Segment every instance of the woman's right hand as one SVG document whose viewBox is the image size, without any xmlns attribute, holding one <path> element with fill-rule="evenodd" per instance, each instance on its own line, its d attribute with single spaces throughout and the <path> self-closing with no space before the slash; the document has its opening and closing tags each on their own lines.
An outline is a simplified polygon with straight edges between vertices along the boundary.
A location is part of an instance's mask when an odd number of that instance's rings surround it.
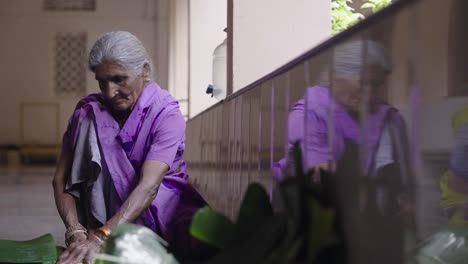
<svg viewBox="0 0 468 264">
<path fill-rule="evenodd" d="M 71 243 L 67 248 L 60 256 L 57 260 L 55 264 L 74 264 L 78 263 L 91 264 L 94 257 L 96 253 L 98 253 L 100 249 L 103 242 L 102 240 L 98 239 L 92 234 L 89 238 L 83 241 Z"/>
</svg>

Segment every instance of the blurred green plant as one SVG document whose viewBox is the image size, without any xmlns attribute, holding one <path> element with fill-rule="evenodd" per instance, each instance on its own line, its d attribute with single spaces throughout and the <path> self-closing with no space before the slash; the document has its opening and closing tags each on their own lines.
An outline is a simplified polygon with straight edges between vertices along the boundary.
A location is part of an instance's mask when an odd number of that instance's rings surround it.
<svg viewBox="0 0 468 264">
<path fill-rule="evenodd" d="M 250 263 L 270 264 L 297 263 L 329 264 L 344 263 L 345 259 L 345 244 L 336 212 L 336 206 L 333 177 L 326 175 L 320 183 L 312 182 L 312 175 L 303 172 L 302 156 L 298 142 L 290 154 L 294 161 L 291 165 L 291 169 L 275 189 L 275 195 L 273 205 L 265 188 L 257 183 L 250 184 L 244 196 L 238 216 L 235 223 L 212 208 L 206 207 L 198 210 L 193 219 L 190 230 L 192 236 L 216 248 L 215 254 L 204 260 L 180 260 L 180 263 L 201 264 L 221 263 L 225 264 Z M 179 263 L 175 257 L 169 252 L 167 243 L 146 227 L 129 224 L 123 224 L 113 231 L 104 245 L 104 252 L 97 255 L 95 264 L 127 263 L 144 264 L 148 263 L 175 264 Z"/>
<path fill-rule="evenodd" d="M 313 183 L 310 175 L 304 173 L 299 145 L 296 144 L 292 153 L 295 161 L 295 170 L 294 175 L 289 175 L 278 185 L 277 192 L 278 198 L 275 204 L 280 205 L 278 210 L 274 210 L 267 193 L 264 187 L 257 183 L 250 184 L 243 199 L 236 222 L 231 221 L 211 208 L 203 208 L 197 212 L 192 222 L 191 235 L 218 248 L 218 253 L 206 263 L 261 263 L 265 264 L 288 263 L 344 263 L 344 240 L 336 229 L 338 225 L 335 214 L 334 203 L 330 192 L 333 188 L 331 182 Z"/>
<path fill-rule="evenodd" d="M 358 22 L 364 18 L 362 14 L 355 12 L 354 8 L 350 7 L 348 3 L 352 3 L 352 0 L 332 0 L 331 5 L 332 30 L 334 34 L 338 33 L 344 30 Z"/>
<path fill-rule="evenodd" d="M 133 224 L 121 224 L 111 234 L 104 244 L 104 252 L 97 255 L 94 264 L 118 264 L 122 263 L 129 264 L 177 264 L 179 263 L 173 255 L 167 251 L 168 244 L 164 240 L 151 230 L 146 227 Z"/>
<path fill-rule="evenodd" d="M 51 264 L 55 262 L 58 256 L 58 252 L 53 238 L 51 234 L 47 234 L 31 240 L 25 241 L 0 240 L 0 263 L 40 263 Z"/>
<path fill-rule="evenodd" d="M 373 13 L 375 13 L 381 10 L 386 7 L 392 3 L 392 0 L 367 0 L 361 7 L 361 9 L 371 9 Z"/>
</svg>

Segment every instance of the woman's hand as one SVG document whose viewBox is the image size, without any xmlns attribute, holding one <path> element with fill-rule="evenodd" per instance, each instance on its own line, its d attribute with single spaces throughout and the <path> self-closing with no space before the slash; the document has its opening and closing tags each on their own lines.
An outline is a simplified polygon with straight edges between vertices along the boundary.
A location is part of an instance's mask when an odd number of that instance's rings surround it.
<svg viewBox="0 0 468 264">
<path fill-rule="evenodd" d="M 336 164 L 333 162 L 329 162 L 331 163 L 324 163 L 318 164 L 315 166 L 311 168 L 309 172 L 311 172 L 313 181 L 317 183 L 321 182 L 320 181 L 320 176 L 321 178 L 320 172 L 321 170 L 333 173 L 336 171 Z"/>
<path fill-rule="evenodd" d="M 87 240 L 87 235 L 84 233 L 78 232 L 80 233 L 77 233 L 70 237 L 70 239 L 66 242 L 70 245 L 74 243 L 81 242 L 83 242 Z"/>
<path fill-rule="evenodd" d="M 76 264 L 82 262 L 86 264 L 92 263 L 93 257 L 99 252 L 102 241 L 93 234 L 88 239 L 82 240 L 78 240 L 78 237 L 76 242 L 71 243 L 66 250 L 59 258 L 56 263 L 59 264 Z"/>
</svg>

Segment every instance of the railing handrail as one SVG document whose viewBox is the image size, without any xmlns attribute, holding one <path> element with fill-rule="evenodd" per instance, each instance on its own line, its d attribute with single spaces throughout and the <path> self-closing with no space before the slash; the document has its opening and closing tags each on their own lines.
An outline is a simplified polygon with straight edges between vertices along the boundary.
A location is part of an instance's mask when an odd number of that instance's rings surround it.
<svg viewBox="0 0 468 264">
<path fill-rule="evenodd" d="M 403 8 L 420 0 L 397 0 L 393 4 L 359 22 L 347 29 L 325 40 L 316 46 L 307 51 L 271 72 L 233 93 L 223 100 L 220 101 L 191 118 L 187 122 L 195 119 L 226 101 L 230 101 L 237 97 L 267 81 L 272 79 L 290 70 L 299 64 L 319 54 L 340 42 L 350 37 L 357 32 L 365 29 L 373 25 L 375 21 L 383 19 L 396 13 Z"/>
</svg>

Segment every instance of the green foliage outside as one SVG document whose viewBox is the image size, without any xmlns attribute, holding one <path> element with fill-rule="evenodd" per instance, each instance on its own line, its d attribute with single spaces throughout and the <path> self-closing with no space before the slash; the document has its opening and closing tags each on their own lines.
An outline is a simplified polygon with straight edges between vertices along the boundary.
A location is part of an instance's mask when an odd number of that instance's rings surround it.
<svg viewBox="0 0 468 264">
<path fill-rule="evenodd" d="M 361 6 L 361 9 L 371 9 L 373 13 L 375 13 L 386 7 L 392 3 L 392 0 L 369 0 Z"/>
<path fill-rule="evenodd" d="M 331 5 L 332 29 L 334 34 L 338 33 L 344 30 L 358 22 L 363 19 L 364 19 L 364 15 L 354 9 L 349 5 L 353 3 L 353 0 L 332 0 Z M 370 9 L 373 13 L 377 12 L 391 4 L 393 0 L 368 0 L 359 8 L 364 9 Z"/>
<path fill-rule="evenodd" d="M 338 33 L 353 25 L 365 17 L 361 13 L 355 12 L 354 8 L 350 7 L 348 3 L 352 3 L 352 0 L 332 0 L 331 6 L 332 26 L 332 30 L 334 34 Z"/>
</svg>

